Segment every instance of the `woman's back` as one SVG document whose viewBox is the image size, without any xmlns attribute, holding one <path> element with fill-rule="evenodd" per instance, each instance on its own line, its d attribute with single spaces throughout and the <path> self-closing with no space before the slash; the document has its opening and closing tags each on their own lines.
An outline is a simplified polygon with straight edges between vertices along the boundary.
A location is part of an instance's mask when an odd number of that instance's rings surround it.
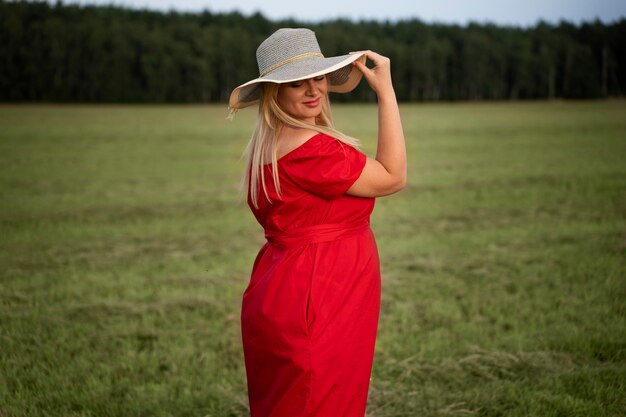
<svg viewBox="0 0 626 417">
<path fill-rule="evenodd" d="M 365 163 L 366 156 L 354 148 L 326 135 L 320 133 L 313 136 L 301 145 L 279 158 L 277 163 L 280 182 L 281 195 L 279 198 L 271 179 L 272 166 L 268 164 L 264 167 L 270 203 L 261 191 L 257 209 L 249 200 L 249 205 L 258 222 L 268 231 L 286 231 L 319 224 L 330 224 L 351 223 L 364 219 L 368 220 L 374 206 L 374 199 L 354 197 L 345 194 L 346 190 L 351 186 L 358 177 Z"/>
</svg>

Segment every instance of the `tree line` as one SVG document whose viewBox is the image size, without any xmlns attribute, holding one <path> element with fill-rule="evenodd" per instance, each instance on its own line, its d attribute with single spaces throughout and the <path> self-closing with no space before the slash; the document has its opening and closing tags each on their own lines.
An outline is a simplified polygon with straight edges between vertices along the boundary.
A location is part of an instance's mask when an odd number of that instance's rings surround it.
<svg viewBox="0 0 626 417">
<path fill-rule="evenodd" d="M 396 21 L 355 21 L 340 19 L 314 23 L 305 23 L 292 20 L 271 21 L 259 13 L 246 16 L 239 13 L 214 13 L 207 11 L 195 13 L 163 12 L 108 6 L 83 6 L 72 4 L 0 0 L 0 102 L 225 102 L 232 88 L 257 76 L 255 49 L 267 36 L 280 27 L 308 27 L 315 31 L 325 56 L 341 55 L 353 50 L 371 49 L 391 58 L 394 83 L 399 101 L 441 100 L 487 100 L 621 97 L 626 83 L 626 18 L 607 25 L 598 21 L 576 24 L 563 21 L 557 24 L 542 22 L 528 28 L 471 23 L 467 25 L 428 24 L 416 19 Z M 362 85 L 350 94 L 338 96 L 333 100 L 374 100 L 371 91 Z"/>
</svg>

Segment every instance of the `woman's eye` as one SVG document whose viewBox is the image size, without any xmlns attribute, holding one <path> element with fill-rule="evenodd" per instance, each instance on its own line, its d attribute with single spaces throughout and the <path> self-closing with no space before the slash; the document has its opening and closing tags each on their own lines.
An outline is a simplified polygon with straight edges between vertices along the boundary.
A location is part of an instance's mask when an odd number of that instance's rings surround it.
<svg viewBox="0 0 626 417">
<path fill-rule="evenodd" d="M 292 83 L 289 85 L 293 88 L 298 88 L 304 84 L 300 83 Z"/>
<path fill-rule="evenodd" d="M 325 77 L 323 74 L 322 76 L 316 77 L 313 79 L 316 81 L 321 81 L 325 79 Z"/>
</svg>

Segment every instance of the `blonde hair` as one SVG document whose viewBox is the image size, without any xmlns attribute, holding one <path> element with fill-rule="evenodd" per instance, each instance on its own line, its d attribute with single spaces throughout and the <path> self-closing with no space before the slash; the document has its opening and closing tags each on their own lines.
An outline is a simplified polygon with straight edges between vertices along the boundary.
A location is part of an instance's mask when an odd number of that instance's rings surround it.
<svg viewBox="0 0 626 417">
<path fill-rule="evenodd" d="M 313 130 L 328 135 L 345 144 L 358 148 L 359 144 L 357 140 L 334 129 L 328 96 L 322 102 L 322 109 L 320 114 L 316 119 L 316 125 L 306 123 L 291 116 L 280 107 L 277 98 L 280 85 L 276 83 L 264 82 L 261 86 L 262 90 L 260 99 L 257 119 L 255 129 L 244 153 L 247 164 L 242 180 L 242 192 L 249 192 L 251 201 L 255 208 L 258 208 L 259 191 L 262 190 L 268 202 L 272 202 L 267 190 L 264 165 L 272 163 L 272 179 L 279 198 L 281 194 L 277 162 L 277 141 L 283 126 Z"/>
</svg>

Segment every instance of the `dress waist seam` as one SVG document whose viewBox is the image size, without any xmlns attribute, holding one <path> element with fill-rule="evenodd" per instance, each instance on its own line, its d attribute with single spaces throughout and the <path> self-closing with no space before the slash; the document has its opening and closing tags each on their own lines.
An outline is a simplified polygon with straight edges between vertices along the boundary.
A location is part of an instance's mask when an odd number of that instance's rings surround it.
<svg viewBox="0 0 626 417">
<path fill-rule="evenodd" d="M 370 228 L 369 219 L 363 219 L 358 221 L 347 223 L 322 224 L 300 228 L 288 231 L 279 231 L 265 230 L 265 236 L 269 243 L 275 246 L 284 247 L 295 247 L 313 243 L 319 243 L 337 240 L 356 235 Z"/>
</svg>

